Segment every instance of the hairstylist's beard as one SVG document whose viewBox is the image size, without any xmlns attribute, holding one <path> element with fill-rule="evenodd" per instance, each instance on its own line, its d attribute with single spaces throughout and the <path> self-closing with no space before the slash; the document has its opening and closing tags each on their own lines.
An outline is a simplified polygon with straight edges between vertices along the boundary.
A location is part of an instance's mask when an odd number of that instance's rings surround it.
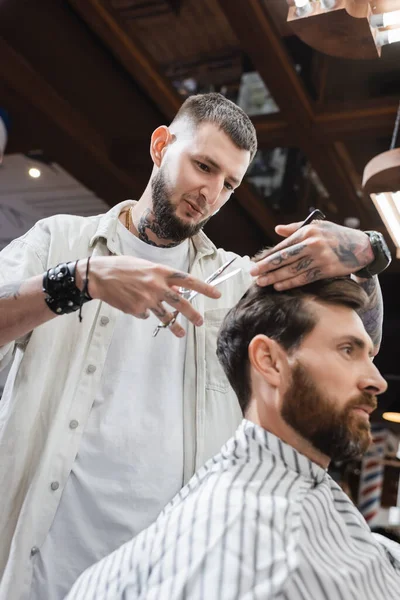
<svg viewBox="0 0 400 600">
<path fill-rule="evenodd" d="M 160 239 L 164 239 L 179 243 L 197 234 L 205 225 L 211 217 L 203 220 L 196 224 L 184 223 L 176 214 L 176 209 L 171 202 L 168 187 L 162 170 L 160 170 L 153 179 L 151 184 L 152 188 L 152 194 L 153 212 L 154 218 L 151 222 L 150 228 Z"/>
<path fill-rule="evenodd" d="M 347 404 L 339 409 L 334 397 L 320 392 L 316 384 L 306 369 L 298 362 L 292 370 L 292 379 L 291 384 L 284 397 L 282 409 L 282 417 L 295 431 L 308 441 L 318 450 L 333 460 L 348 460 L 356 458 L 364 454 L 371 442 L 371 430 L 369 421 L 351 410 L 358 406 L 368 406 L 375 409 L 377 404 L 376 398 L 370 394 L 364 393 L 349 400 Z"/>
</svg>

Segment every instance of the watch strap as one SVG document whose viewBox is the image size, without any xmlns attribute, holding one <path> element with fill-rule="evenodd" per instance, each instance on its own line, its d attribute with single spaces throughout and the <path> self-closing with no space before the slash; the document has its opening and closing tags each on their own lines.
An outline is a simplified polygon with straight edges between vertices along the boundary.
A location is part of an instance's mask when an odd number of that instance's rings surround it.
<svg viewBox="0 0 400 600">
<path fill-rule="evenodd" d="M 391 253 L 382 234 L 376 231 L 365 231 L 369 238 L 374 255 L 374 260 L 368 265 L 354 274 L 358 277 L 367 279 L 379 274 L 389 266 L 391 262 Z"/>
</svg>

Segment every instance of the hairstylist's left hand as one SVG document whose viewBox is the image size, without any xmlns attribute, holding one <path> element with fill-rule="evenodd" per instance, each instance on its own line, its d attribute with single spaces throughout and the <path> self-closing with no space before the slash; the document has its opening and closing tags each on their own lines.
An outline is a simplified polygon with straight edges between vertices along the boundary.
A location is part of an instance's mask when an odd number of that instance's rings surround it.
<svg viewBox="0 0 400 600">
<path fill-rule="evenodd" d="M 276 226 L 276 232 L 285 239 L 274 247 L 264 251 L 255 258 L 256 262 L 250 273 L 257 278 L 257 283 L 261 286 L 273 285 L 279 291 L 301 286 L 319 279 L 344 276 L 354 273 L 371 263 L 375 259 L 368 235 L 359 230 L 349 228 L 325 221 L 316 221 L 300 229 L 301 222 Z"/>
</svg>

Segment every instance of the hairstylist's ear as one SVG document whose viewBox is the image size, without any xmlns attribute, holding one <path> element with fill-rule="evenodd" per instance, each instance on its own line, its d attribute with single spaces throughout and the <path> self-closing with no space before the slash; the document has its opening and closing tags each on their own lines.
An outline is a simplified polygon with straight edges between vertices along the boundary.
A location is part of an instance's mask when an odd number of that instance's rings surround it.
<svg viewBox="0 0 400 600">
<path fill-rule="evenodd" d="M 174 137 L 169 130 L 167 126 L 159 126 L 153 133 L 151 137 L 150 152 L 153 162 L 157 167 L 160 167 L 163 157 L 169 144 L 173 141 Z"/>
</svg>

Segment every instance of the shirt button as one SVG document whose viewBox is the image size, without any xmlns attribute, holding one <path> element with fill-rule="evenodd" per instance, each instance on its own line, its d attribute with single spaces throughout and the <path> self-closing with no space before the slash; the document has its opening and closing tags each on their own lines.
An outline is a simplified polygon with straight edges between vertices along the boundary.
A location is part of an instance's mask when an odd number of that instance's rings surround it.
<svg viewBox="0 0 400 600">
<path fill-rule="evenodd" d="M 103 316 L 100 318 L 100 322 L 101 326 L 106 326 L 109 322 L 109 318 L 105 316 Z"/>
<path fill-rule="evenodd" d="M 92 364 L 89 364 L 86 370 L 88 374 L 94 373 L 96 370 L 96 366 Z"/>
<path fill-rule="evenodd" d="M 78 427 L 79 423 L 77 420 L 71 420 L 69 424 L 70 429 L 76 429 Z"/>
<path fill-rule="evenodd" d="M 34 545 L 31 549 L 31 553 L 30 551 L 31 556 L 33 556 L 39 552 L 39 548 L 35 546 Z"/>
<path fill-rule="evenodd" d="M 56 491 L 59 487 L 59 483 L 56 481 L 55 481 L 51 483 L 51 490 Z"/>
</svg>

